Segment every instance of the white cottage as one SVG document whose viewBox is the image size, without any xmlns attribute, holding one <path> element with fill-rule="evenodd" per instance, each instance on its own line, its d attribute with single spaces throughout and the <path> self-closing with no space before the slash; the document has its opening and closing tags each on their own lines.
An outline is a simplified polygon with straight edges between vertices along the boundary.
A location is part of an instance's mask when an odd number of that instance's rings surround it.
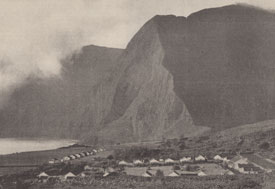
<svg viewBox="0 0 275 189">
<path fill-rule="evenodd" d="M 235 175 L 232 171 L 228 170 L 225 172 L 225 175 Z"/>
<path fill-rule="evenodd" d="M 135 160 L 133 161 L 134 165 L 142 165 L 144 163 L 140 160 Z"/>
<path fill-rule="evenodd" d="M 80 154 L 76 154 L 74 155 L 78 158 L 81 158 L 81 155 Z"/>
<path fill-rule="evenodd" d="M 166 160 L 165 158 L 165 163 L 170 164 L 171 163 L 175 163 L 175 160 L 171 159 L 172 158 L 167 158 Z"/>
<path fill-rule="evenodd" d="M 73 160 L 76 159 L 76 156 L 72 155 L 68 156 Z"/>
<path fill-rule="evenodd" d="M 190 157 L 184 157 L 180 159 L 181 164 L 182 163 L 187 162 L 192 162 L 192 158 Z"/>
<path fill-rule="evenodd" d="M 201 170 L 200 170 L 197 175 L 200 176 L 206 176 L 207 174 Z"/>
<path fill-rule="evenodd" d="M 76 175 L 71 172 L 69 172 L 63 176 L 65 177 L 63 178 L 67 179 L 71 179 L 76 177 Z"/>
<path fill-rule="evenodd" d="M 195 156 L 195 161 L 206 161 L 206 158 L 204 156 L 200 155 L 196 157 Z"/>
<path fill-rule="evenodd" d="M 125 161 L 123 160 L 118 163 L 120 165 L 127 165 L 129 164 Z"/>
<path fill-rule="evenodd" d="M 220 155 L 216 155 L 216 157 L 215 155 L 213 159 L 217 161 L 223 161 L 223 159 Z"/>
<path fill-rule="evenodd" d="M 181 175 L 176 171 L 174 171 L 170 173 L 167 175 L 170 177 L 177 177 Z"/>
<path fill-rule="evenodd" d="M 69 161 L 70 159 L 70 157 L 69 156 L 65 156 L 64 158 L 63 156 L 63 161 Z"/>
<path fill-rule="evenodd" d="M 50 159 L 48 163 L 50 164 L 54 164 L 55 162 L 54 158 L 53 160 L 52 158 L 51 161 Z"/>
<path fill-rule="evenodd" d="M 154 159 L 152 159 L 148 162 L 151 164 L 157 164 L 161 163 L 157 160 L 153 158 Z"/>
<path fill-rule="evenodd" d="M 38 175 L 36 176 L 41 179 L 45 179 L 49 177 L 49 176 L 46 172 L 42 172 Z"/>
</svg>

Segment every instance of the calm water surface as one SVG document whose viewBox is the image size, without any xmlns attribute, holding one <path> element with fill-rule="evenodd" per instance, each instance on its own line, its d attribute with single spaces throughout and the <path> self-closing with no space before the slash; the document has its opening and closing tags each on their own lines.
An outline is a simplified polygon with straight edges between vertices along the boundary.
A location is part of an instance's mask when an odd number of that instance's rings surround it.
<svg viewBox="0 0 275 189">
<path fill-rule="evenodd" d="M 35 139 L 24 139 L 4 138 L 0 138 L 0 155 L 7 154 L 9 154 L 19 152 L 34 151 L 49 150 L 58 148 L 71 145 L 77 142 L 78 141 L 72 140 L 59 140 Z"/>
</svg>

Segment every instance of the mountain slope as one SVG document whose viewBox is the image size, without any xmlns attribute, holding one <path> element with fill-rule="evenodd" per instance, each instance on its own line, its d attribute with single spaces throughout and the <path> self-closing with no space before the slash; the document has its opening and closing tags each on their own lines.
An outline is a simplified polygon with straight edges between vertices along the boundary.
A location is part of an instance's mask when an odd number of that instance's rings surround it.
<svg viewBox="0 0 275 189">
<path fill-rule="evenodd" d="M 153 18 L 135 35 L 128 45 L 125 51 L 119 59 L 125 65 L 125 69 L 121 76 L 117 86 L 111 110 L 105 120 L 103 129 L 99 132 L 98 136 L 102 141 L 109 140 L 129 141 L 152 140 L 160 139 L 163 137 L 170 137 L 169 132 L 174 137 L 184 134 L 192 134 L 192 131 L 199 129 L 193 126 L 192 120 L 183 102 L 177 96 L 174 91 L 173 75 L 163 66 L 163 61 L 165 57 L 165 53 L 160 40 L 157 27 L 157 24 Z M 176 133 L 170 132 L 179 124 L 181 128 Z M 187 132 L 184 128 L 193 128 Z"/>
<path fill-rule="evenodd" d="M 74 55 L 72 59 L 65 61 L 62 73 L 60 77 L 52 78 L 46 80 L 30 78 L 26 85 L 22 86 L 14 92 L 5 108 L 0 110 L 0 122 L 1 128 L 0 137 L 50 137 L 75 138 L 79 139 L 87 132 L 92 132 L 107 112 L 111 103 L 109 101 L 112 96 L 112 82 L 110 82 L 110 76 L 113 71 L 118 65 L 116 60 L 120 55 L 122 50 L 118 49 L 114 49 L 92 46 L 88 46 L 83 48 L 80 54 Z"/>
<path fill-rule="evenodd" d="M 104 127 L 99 136 L 104 139 L 114 138 L 118 136 L 120 140 L 159 139 L 171 132 L 174 137 L 183 134 L 190 135 L 196 131 L 204 131 L 205 128 L 197 126 L 207 126 L 217 130 L 222 130 L 227 128 L 275 118 L 274 89 L 275 80 L 274 76 L 275 24 L 274 14 L 254 7 L 239 5 L 233 5 L 224 7 L 204 10 L 193 14 L 188 17 L 164 16 L 156 16 L 146 23 L 130 42 L 125 52 L 121 57 L 120 61 L 128 65 L 121 77 L 117 87 L 111 111 L 108 115 Z M 113 131 L 106 134 L 109 130 Z"/>
<path fill-rule="evenodd" d="M 275 62 L 275 14 L 263 10 L 241 5 L 233 5 L 219 8 L 202 10 L 187 17 L 165 16 L 155 16 L 142 27 L 128 44 L 126 50 L 111 49 L 92 46 L 84 47 L 82 52 L 73 56 L 69 63 L 64 63 L 63 71 L 60 77 L 43 80 L 30 79 L 28 83 L 15 91 L 6 107 L 0 111 L 1 137 L 12 136 L 18 137 L 35 136 L 74 138 L 92 143 L 105 142 L 124 142 L 148 140 L 158 140 L 164 138 L 178 137 L 182 135 L 189 136 L 197 135 L 207 130 L 222 130 L 237 126 L 266 120 L 275 119 Z"/>
<path fill-rule="evenodd" d="M 270 119 L 274 119 L 275 114 L 274 103 L 274 83 L 275 85 L 274 71 L 275 29 L 275 17 L 273 13 L 251 7 L 235 5 L 225 7 L 205 10 L 193 14 L 185 19 L 180 17 L 158 18 L 162 44 L 165 49 L 166 55 L 164 65 L 173 75 L 175 85 L 174 89 L 176 93 L 185 104 L 195 124 L 209 126 L 213 128 L 221 129 Z M 172 25 L 177 25 L 177 27 L 172 27 Z"/>
</svg>

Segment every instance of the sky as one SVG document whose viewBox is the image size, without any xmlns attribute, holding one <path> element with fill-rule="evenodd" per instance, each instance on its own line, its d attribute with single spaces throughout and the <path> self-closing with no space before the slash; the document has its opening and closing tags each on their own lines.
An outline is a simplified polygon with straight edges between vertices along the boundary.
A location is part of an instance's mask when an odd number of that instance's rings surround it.
<svg viewBox="0 0 275 189">
<path fill-rule="evenodd" d="M 44 78 L 59 76 L 61 66 L 60 60 L 78 50 L 83 46 L 91 44 L 110 47 L 125 48 L 128 42 L 143 24 L 155 15 L 159 14 L 162 15 L 173 14 L 179 16 L 187 16 L 192 13 L 205 8 L 216 7 L 238 3 L 246 3 L 268 9 L 275 9 L 275 0 L 241 0 L 237 1 L 233 0 L 57 0 L 0 0 L 0 103 L 17 87 L 24 83 L 29 76 Z"/>
</svg>

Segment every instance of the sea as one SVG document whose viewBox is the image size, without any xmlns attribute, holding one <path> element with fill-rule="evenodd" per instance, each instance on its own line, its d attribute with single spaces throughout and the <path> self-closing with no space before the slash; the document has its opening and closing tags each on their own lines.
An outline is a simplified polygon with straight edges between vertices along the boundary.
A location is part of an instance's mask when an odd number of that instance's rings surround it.
<svg viewBox="0 0 275 189">
<path fill-rule="evenodd" d="M 68 146 L 76 143 L 78 141 L 73 140 L 69 140 L 43 139 L 25 139 L 5 138 L 0 138 L 0 155 L 3 155 L 15 153 L 33 151 L 38 151 L 56 149 L 62 147 Z"/>
</svg>

